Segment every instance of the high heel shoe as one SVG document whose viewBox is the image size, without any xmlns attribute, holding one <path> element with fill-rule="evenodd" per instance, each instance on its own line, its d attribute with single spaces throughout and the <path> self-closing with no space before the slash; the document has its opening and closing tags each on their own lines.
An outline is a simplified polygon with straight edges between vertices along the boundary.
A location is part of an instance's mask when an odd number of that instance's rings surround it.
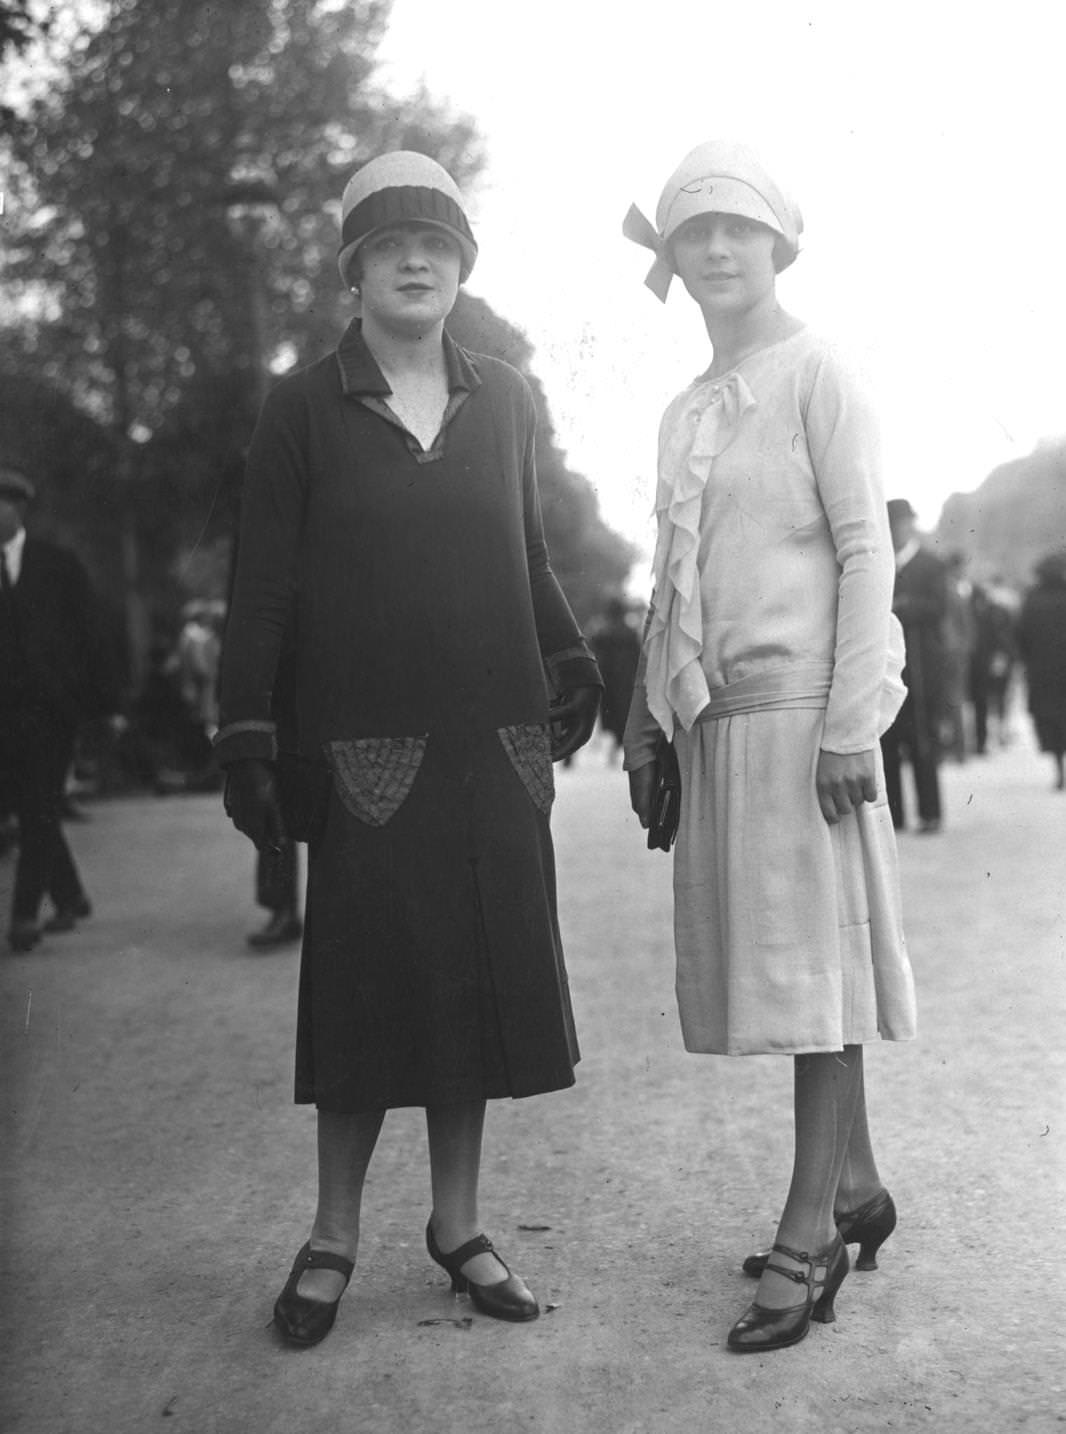
<svg viewBox="0 0 1066 1434">
<path fill-rule="evenodd" d="M 805 1337 L 812 1321 L 827 1323 L 835 1321 L 834 1299 L 850 1268 L 846 1247 L 839 1233 L 827 1249 L 813 1256 L 795 1251 L 779 1243 L 773 1246 L 767 1268 L 807 1288 L 802 1304 L 776 1309 L 753 1302 L 729 1333 L 726 1345 L 735 1352 L 767 1352 L 795 1344 Z M 806 1272 L 787 1268 L 772 1260 L 774 1251 L 806 1266 Z"/>
<path fill-rule="evenodd" d="M 346 1289 L 354 1268 L 354 1260 L 326 1251 L 313 1250 L 307 1242 L 299 1252 L 287 1281 L 274 1306 L 273 1320 L 280 1333 L 292 1343 L 304 1347 L 312 1346 L 323 1340 L 333 1327 L 340 1299 Z M 300 1296 L 297 1292 L 297 1286 L 301 1277 L 307 1269 L 322 1268 L 334 1270 L 343 1275 L 345 1282 L 340 1295 L 332 1302 Z"/>
<path fill-rule="evenodd" d="M 860 1250 L 855 1263 L 856 1270 L 869 1271 L 878 1269 L 876 1253 L 897 1226 L 897 1211 L 891 1195 L 886 1188 L 882 1190 L 851 1212 L 834 1213 L 834 1219 L 844 1244 L 860 1243 Z M 768 1252 L 758 1252 L 747 1257 L 742 1264 L 743 1273 L 753 1278 L 760 1279 L 768 1259 Z"/>
<path fill-rule="evenodd" d="M 860 1250 L 855 1263 L 855 1269 L 866 1271 L 878 1269 L 876 1252 L 893 1232 L 897 1223 L 897 1211 L 891 1195 L 887 1190 L 883 1190 L 853 1211 L 834 1215 L 842 1239 L 847 1244 L 860 1243 Z"/>
<path fill-rule="evenodd" d="M 430 1257 L 450 1275 L 453 1293 L 469 1293 L 476 1307 L 486 1314 L 496 1318 L 517 1322 L 529 1321 L 537 1318 L 540 1312 L 538 1303 L 521 1280 L 513 1274 L 485 1235 L 480 1234 L 451 1252 L 445 1253 L 439 1247 L 430 1222 L 426 1226 L 426 1245 Z M 507 1272 L 505 1280 L 489 1285 L 477 1284 L 461 1273 L 461 1266 L 479 1253 L 492 1253 Z"/>
</svg>

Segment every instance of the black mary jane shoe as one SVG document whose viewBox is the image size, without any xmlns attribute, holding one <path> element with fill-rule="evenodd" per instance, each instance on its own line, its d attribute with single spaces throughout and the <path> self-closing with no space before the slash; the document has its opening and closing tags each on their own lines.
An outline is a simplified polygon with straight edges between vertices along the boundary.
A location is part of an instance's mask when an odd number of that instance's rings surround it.
<svg viewBox="0 0 1066 1434">
<path fill-rule="evenodd" d="M 897 1211 L 891 1195 L 886 1188 L 882 1190 L 851 1212 L 834 1213 L 834 1219 L 842 1239 L 847 1244 L 859 1244 L 860 1248 L 854 1268 L 860 1271 L 872 1271 L 878 1268 L 876 1256 L 878 1250 L 895 1229 L 897 1222 Z M 760 1279 L 769 1257 L 769 1252 L 758 1252 L 747 1257 L 742 1264 L 743 1273 L 753 1278 Z"/>
<path fill-rule="evenodd" d="M 536 1319 L 540 1312 L 539 1305 L 521 1279 L 513 1274 L 485 1235 L 480 1234 L 451 1252 L 445 1253 L 439 1247 L 430 1222 L 426 1226 L 426 1245 L 430 1257 L 450 1275 L 453 1292 L 457 1294 L 469 1292 L 472 1301 L 481 1312 L 493 1317 L 514 1322 L 523 1322 Z M 480 1253 L 491 1253 L 508 1273 L 503 1281 L 488 1285 L 475 1283 L 462 1274 L 461 1266 Z"/>
<path fill-rule="evenodd" d="M 799 1305 L 771 1309 L 754 1301 L 728 1334 L 727 1345 L 734 1352 L 764 1353 L 796 1344 L 807 1335 L 811 1322 L 832 1323 L 835 1319 L 834 1302 L 836 1294 L 850 1268 L 846 1247 L 839 1233 L 825 1251 L 812 1256 L 779 1244 L 774 1244 L 767 1268 L 798 1284 L 805 1285 L 805 1298 Z M 805 1266 L 805 1270 L 789 1269 L 772 1259 L 775 1252 Z"/>
<path fill-rule="evenodd" d="M 344 1276 L 346 1289 L 354 1268 L 354 1261 L 331 1252 L 315 1250 L 307 1242 L 297 1256 L 288 1279 L 274 1306 L 273 1321 L 278 1330 L 290 1343 L 302 1347 L 310 1347 L 323 1340 L 333 1327 L 343 1289 L 335 1300 L 327 1301 L 300 1296 L 297 1292 L 297 1286 L 303 1273 L 309 1269 L 322 1268 L 334 1270 Z"/>
</svg>

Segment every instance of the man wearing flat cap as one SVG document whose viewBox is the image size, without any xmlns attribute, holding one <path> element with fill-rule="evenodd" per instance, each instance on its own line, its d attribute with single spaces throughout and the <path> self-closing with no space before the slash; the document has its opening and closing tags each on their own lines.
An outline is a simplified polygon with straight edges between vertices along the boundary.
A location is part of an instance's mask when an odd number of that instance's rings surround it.
<svg viewBox="0 0 1066 1434">
<path fill-rule="evenodd" d="M 20 842 L 9 931 L 10 948 L 17 953 L 32 950 L 45 932 L 66 932 L 90 913 L 90 904 L 60 824 L 63 790 L 78 727 L 86 718 L 114 711 L 88 577 L 79 560 L 69 550 L 27 535 L 23 518 L 36 490 L 22 470 L 0 464 L 0 672 L 0 781 L 9 794 L 19 824 Z M 55 908 L 43 927 L 39 924 L 41 901 L 47 893 Z"/>
<path fill-rule="evenodd" d="M 944 708 L 943 676 L 945 659 L 943 633 L 948 609 L 948 567 L 933 553 L 921 545 L 917 532 L 917 515 L 907 499 L 891 499 L 887 505 L 896 563 L 893 609 L 903 628 L 906 653 L 904 679 L 909 693 L 895 721 L 881 738 L 887 797 L 896 830 L 905 826 L 901 768 L 904 760 L 909 760 L 913 769 L 920 834 L 939 832 L 942 821 L 939 775 L 940 724 Z"/>
</svg>

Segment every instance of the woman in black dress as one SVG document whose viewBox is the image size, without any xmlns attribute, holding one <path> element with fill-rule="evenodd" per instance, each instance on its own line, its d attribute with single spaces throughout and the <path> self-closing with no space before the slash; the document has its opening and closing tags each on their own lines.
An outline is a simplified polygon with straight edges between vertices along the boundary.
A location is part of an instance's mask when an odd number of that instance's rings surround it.
<svg viewBox="0 0 1066 1434">
<path fill-rule="evenodd" d="M 363 1179 L 387 1108 L 422 1105 L 427 1114 L 432 1190 L 428 1250 L 483 1312 L 508 1320 L 534 1319 L 538 1303 L 478 1230 L 477 1191 L 485 1101 L 569 1087 L 578 1053 L 557 924 L 549 818 L 553 764 L 588 740 L 598 706 L 599 674 L 548 563 L 534 474 L 534 404 L 524 379 L 505 363 L 459 349 L 442 328 L 478 252 L 457 189 L 445 170 L 424 156 L 400 150 L 364 165 L 345 188 L 339 266 L 359 312 L 334 354 L 280 382 L 264 406 L 248 460 L 237 573 L 223 662 L 219 758 L 227 768 L 227 811 L 262 851 L 278 844 L 282 835 L 271 691 L 283 630 L 295 605 L 297 754 L 286 765 L 298 773 L 310 866 L 298 1014 L 295 1098 L 318 1108 L 319 1196 L 314 1224 L 275 1308 L 275 1324 L 292 1343 L 313 1344 L 328 1332 L 355 1260 Z"/>
</svg>

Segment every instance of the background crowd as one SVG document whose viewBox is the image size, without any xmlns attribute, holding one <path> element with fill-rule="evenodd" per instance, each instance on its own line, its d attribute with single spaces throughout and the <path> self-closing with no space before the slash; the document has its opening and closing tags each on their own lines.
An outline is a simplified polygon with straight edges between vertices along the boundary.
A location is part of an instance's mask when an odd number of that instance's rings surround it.
<svg viewBox="0 0 1066 1434">
<path fill-rule="evenodd" d="M 990 758 L 1023 736 L 1022 712 L 1029 709 L 1034 739 L 1052 759 L 1055 789 L 1066 787 L 1066 552 L 1051 552 L 1037 564 L 1030 586 L 1018 587 L 994 573 L 971 576 L 971 564 L 960 550 L 943 555 L 934 537 L 918 535 L 909 503 L 894 500 L 895 530 L 910 559 L 899 568 L 895 606 L 907 638 L 909 701 L 883 740 L 890 800 L 897 827 L 907 826 L 907 809 L 914 806 L 916 831 L 935 834 L 951 817 L 942 810 L 938 774 L 941 763 Z M 56 795 L 58 821 L 86 820 L 86 801 L 145 791 L 164 797 L 221 790 L 221 774 L 211 753 L 218 712 L 217 680 L 226 606 L 218 597 L 188 597 L 158 629 L 148 648 L 143 674 L 136 685 L 122 682 L 127 666 L 106 641 L 106 611 L 73 551 L 59 549 L 80 575 L 79 617 L 92 635 L 93 680 L 68 721 Z M 617 761 L 639 654 L 644 603 L 611 590 L 585 618 L 588 639 L 606 683 L 600 721 L 607 761 Z M 297 853 L 290 845 L 282 858 L 260 866 L 253 891 L 267 914 L 266 925 L 248 940 L 267 949 L 300 936 Z M 0 710 L 0 854 L 15 858 L 21 831 L 14 771 L 25 758 L 26 746 L 6 716 L 14 700 L 14 686 L 6 684 Z M 52 931 L 70 928 L 84 894 L 75 891 L 76 902 L 61 900 L 46 918 Z M 907 589 L 918 551 L 926 597 L 918 612 Z M 16 587 L 11 586 L 0 603 L 0 640 L 7 640 Z M 4 492 L 32 492 L 33 482 L 7 467 Z M 28 503 L 27 530 L 34 531 L 33 505 Z"/>
<path fill-rule="evenodd" d="M 320 7 L 311 22 L 296 3 L 226 7 L 126 0 L 72 12 L 68 24 L 41 27 L 32 5 L 0 2 L 0 61 L 10 79 L 0 111 L 5 196 L 0 365 L 0 463 L 37 489 L 26 522 L 34 536 L 76 553 L 91 582 L 116 711 L 82 714 L 63 801 L 96 792 L 209 790 L 220 781 L 210 755 L 217 664 L 244 456 L 261 400 L 279 376 L 325 352 L 343 327 L 343 296 L 312 295 L 306 276 L 331 269 L 336 236 L 330 206 L 344 181 L 370 153 L 403 145 L 433 155 L 467 187 L 485 167 L 485 148 L 473 120 L 427 92 L 398 100 L 382 82 L 377 55 L 389 7 Z M 949 561 L 922 721 L 910 746 L 938 762 L 994 752 L 1007 734 L 1011 699 L 1021 700 L 1021 659 L 1027 661 L 1041 741 L 1058 763 L 1062 677 L 1053 614 L 1060 589 L 1053 561 L 1023 623 L 1022 603 L 1037 564 L 1065 533 L 1066 447 L 1051 439 L 988 477 L 978 494 L 956 494 L 923 545 Z M 606 675 L 604 727 L 614 745 L 624 719 L 640 616 L 624 595 L 643 566 L 633 545 L 603 521 L 593 483 L 572 469 L 558 440 L 529 340 L 481 297 L 463 292 L 448 322 L 458 343 L 512 362 L 530 382 L 537 406 L 537 466 L 552 564 Z M 10 791 L 0 799 L 0 840 L 10 847 L 17 833 Z"/>
</svg>

